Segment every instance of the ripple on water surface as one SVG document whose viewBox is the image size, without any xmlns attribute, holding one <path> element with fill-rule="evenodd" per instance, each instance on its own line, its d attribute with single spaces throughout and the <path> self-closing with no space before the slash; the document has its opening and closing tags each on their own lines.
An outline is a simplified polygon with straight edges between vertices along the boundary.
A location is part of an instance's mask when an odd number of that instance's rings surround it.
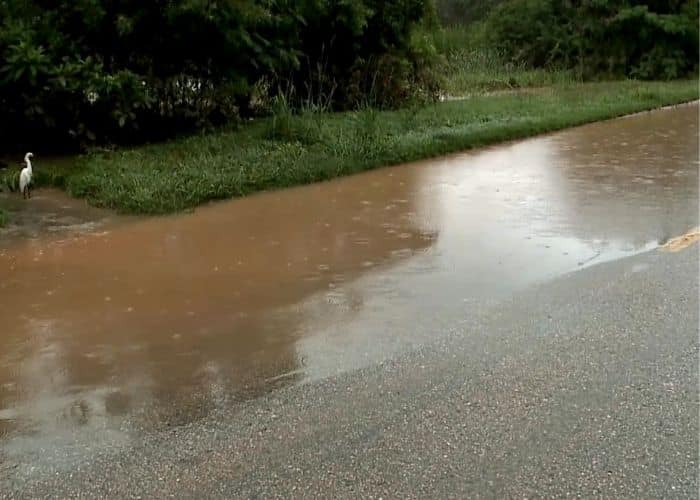
<svg viewBox="0 0 700 500">
<path fill-rule="evenodd" d="M 371 363 L 430 340 L 443 331 L 459 327 L 471 306 L 583 267 L 648 250 L 698 225 L 698 104 L 583 127 L 520 142 L 371 172 L 339 180 L 200 207 L 193 214 L 115 221 L 86 207 L 42 190 L 21 206 L 18 220 L 44 213 L 44 220 L 0 235 L 0 318 L 4 318 L 0 354 L 0 443 L 11 460 L 41 459 L 41 450 L 104 442 L 117 446 L 147 430 L 192 421 L 233 400 L 254 396 L 277 387 Z"/>
</svg>

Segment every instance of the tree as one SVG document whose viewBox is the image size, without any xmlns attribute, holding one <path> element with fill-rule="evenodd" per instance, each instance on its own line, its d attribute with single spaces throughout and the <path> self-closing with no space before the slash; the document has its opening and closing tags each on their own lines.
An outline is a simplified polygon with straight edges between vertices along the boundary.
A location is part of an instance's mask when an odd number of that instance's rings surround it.
<svg viewBox="0 0 700 500">
<path fill-rule="evenodd" d="M 490 42 L 504 49 L 510 58 L 540 67 L 554 66 L 578 69 L 584 77 L 623 76 L 647 79 L 669 79 L 681 77 L 697 71 L 698 55 L 698 4 L 696 0 L 644 1 L 630 0 L 511 0 L 498 7 L 488 18 L 487 23 Z"/>
<path fill-rule="evenodd" d="M 417 72 L 411 58 L 411 29 L 422 20 L 429 0 L 63 0 L 0 0 L 0 100 L 5 118 L 0 126 L 0 148 L 18 147 L 27 136 L 48 146 L 73 146 L 98 142 L 129 142 L 159 139 L 198 128 L 224 123 L 249 112 L 254 85 L 261 81 L 273 82 L 276 86 L 324 92 L 331 88 L 349 88 L 355 66 L 391 54 L 409 62 L 405 80 Z M 348 105 L 351 94 L 338 91 L 330 104 L 337 106 Z"/>
</svg>

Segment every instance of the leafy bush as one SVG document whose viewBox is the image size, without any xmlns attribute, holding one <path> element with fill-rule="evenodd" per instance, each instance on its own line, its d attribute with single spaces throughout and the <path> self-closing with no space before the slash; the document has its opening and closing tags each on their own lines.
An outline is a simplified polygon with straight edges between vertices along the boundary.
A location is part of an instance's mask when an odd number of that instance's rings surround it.
<svg viewBox="0 0 700 500">
<path fill-rule="evenodd" d="M 669 79 L 681 77 L 697 71 L 698 55 L 698 1 L 694 0 L 646 2 L 631 0 L 599 0 L 588 2 L 563 2 L 555 0 L 510 0 L 495 9 L 486 22 L 486 35 L 488 42 L 503 50 L 510 59 L 537 67 L 562 67 L 576 69 L 583 77 L 623 76 L 647 79 Z"/>
<path fill-rule="evenodd" d="M 496 6 L 503 2 L 503 0 L 436 0 L 436 7 L 437 13 L 442 23 L 447 26 L 458 25 L 467 25 L 482 19 Z"/>
<path fill-rule="evenodd" d="M 430 49 L 416 37 L 417 29 L 425 22 L 435 22 L 432 2 L 428 0 L 377 0 L 347 1 L 305 0 L 297 2 L 300 14 L 304 20 L 304 28 L 301 34 L 299 67 L 290 75 L 278 75 L 282 81 L 289 83 L 304 94 L 327 100 L 330 94 L 335 108 L 346 109 L 369 104 L 390 107 L 423 94 L 425 88 L 435 87 L 437 79 L 431 71 L 435 62 L 430 56 Z"/>
<path fill-rule="evenodd" d="M 392 96 L 384 100 L 392 104 L 412 94 L 428 76 L 424 67 L 430 64 L 422 47 L 411 45 L 413 31 L 430 13 L 430 0 L 222 0 L 149 0 L 116 2 L 112 0 L 79 0 L 51 2 L 44 0 L 6 0 L 0 3 L 0 103 L 4 114 L 0 129 L 0 148 L 24 149 L 41 141 L 41 147 L 79 146 L 99 142 L 126 142 L 155 140 L 193 129 L 224 123 L 253 112 L 260 82 L 267 82 L 267 89 L 296 88 L 294 105 L 346 107 L 357 105 L 358 97 L 349 90 L 357 66 L 374 60 L 377 72 L 390 79 L 385 92 Z M 371 88 L 363 81 L 359 91 L 365 95 Z"/>
<path fill-rule="evenodd" d="M 24 141 L 38 141 L 73 145 L 101 140 L 130 141 L 137 137 L 160 138 L 181 130 L 230 119 L 236 112 L 235 104 L 247 91 L 250 84 L 274 64 L 291 64 L 295 56 L 294 50 L 285 50 L 284 40 L 255 39 L 255 34 L 276 28 L 287 22 L 252 2 L 233 2 L 177 1 L 114 2 L 105 0 L 87 0 L 56 2 L 9 0 L 0 4 L 0 60 L 5 61 L 0 70 L 0 102 L 6 115 L 0 134 L 6 143 L 18 146 Z"/>
</svg>

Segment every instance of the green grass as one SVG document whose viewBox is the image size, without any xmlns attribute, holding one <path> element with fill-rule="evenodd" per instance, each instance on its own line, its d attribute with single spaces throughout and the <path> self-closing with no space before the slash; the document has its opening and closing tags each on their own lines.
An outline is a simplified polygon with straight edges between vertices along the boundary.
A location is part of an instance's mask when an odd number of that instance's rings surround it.
<svg viewBox="0 0 700 500">
<path fill-rule="evenodd" d="M 426 34 L 430 36 L 438 53 L 446 55 L 468 48 L 480 47 L 484 46 L 484 35 L 481 23 L 470 26 L 455 25 L 453 26 L 447 26 L 437 29 L 426 30 Z"/>
<path fill-rule="evenodd" d="M 534 69 L 522 64 L 506 62 L 498 51 L 491 49 L 477 48 L 475 49 L 463 49 L 449 54 L 446 58 L 446 66 L 445 77 L 443 86 L 446 93 L 451 96 L 462 96 L 474 93 L 548 86 L 552 85 L 573 84 L 579 80 L 571 70 L 547 70 L 539 68 Z"/>
<path fill-rule="evenodd" d="M 50 167 L 36 157 L 37 184 L 64 186 L 72 195 L 85 198 L 92 204 L 130 213 L 165 213 L 189 208 L 210 200 L 242 196 L 253 192 L 325 180 L 381 166 L 425 158 L 667 105 L 698 99 L 697 81 L 649 82 L 620 81 L 602 83 L 558 85 L 535 91 L 493 95 L 477 95 L 464 100 L 445 102 L 395 111 L 366 110 L 346 113 L 289 115 L 251 122 L 238 130 L 195 136 L 166 143 L 82 157 L 69 166 Z"/>
<path fill-rule="evenodd" d="M 449 96 L 460 96 L 483 92 L 566 84 L 572 84 L 579 80 L 573 71 L 567 70 L 532 68 L 522 63 L 515 63 L 507 60 L 499 50 L 485 43 L 482 23 L 477 23 L 470 26 L 452 26 L 429 32 L 437 51 L 444 57 L 443 89 Z"/>
</svg>

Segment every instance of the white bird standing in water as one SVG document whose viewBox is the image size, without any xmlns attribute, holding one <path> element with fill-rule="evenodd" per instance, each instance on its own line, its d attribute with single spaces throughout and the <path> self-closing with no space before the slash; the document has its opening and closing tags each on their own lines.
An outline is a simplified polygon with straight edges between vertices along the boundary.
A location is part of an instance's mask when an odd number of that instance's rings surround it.
<svg viewBox="0 0 700 500">
<path fill-rule="evenodd" d="M 29 152 L 24 156 L 24 161 L 26 165 L 21 171 L 19 181 L 19 186 L 24 198 L 26 199 L 31 197 L 30 188 L 33 173 L 30 159 L 33 157 L 33 153 Z"/>
</svg>

